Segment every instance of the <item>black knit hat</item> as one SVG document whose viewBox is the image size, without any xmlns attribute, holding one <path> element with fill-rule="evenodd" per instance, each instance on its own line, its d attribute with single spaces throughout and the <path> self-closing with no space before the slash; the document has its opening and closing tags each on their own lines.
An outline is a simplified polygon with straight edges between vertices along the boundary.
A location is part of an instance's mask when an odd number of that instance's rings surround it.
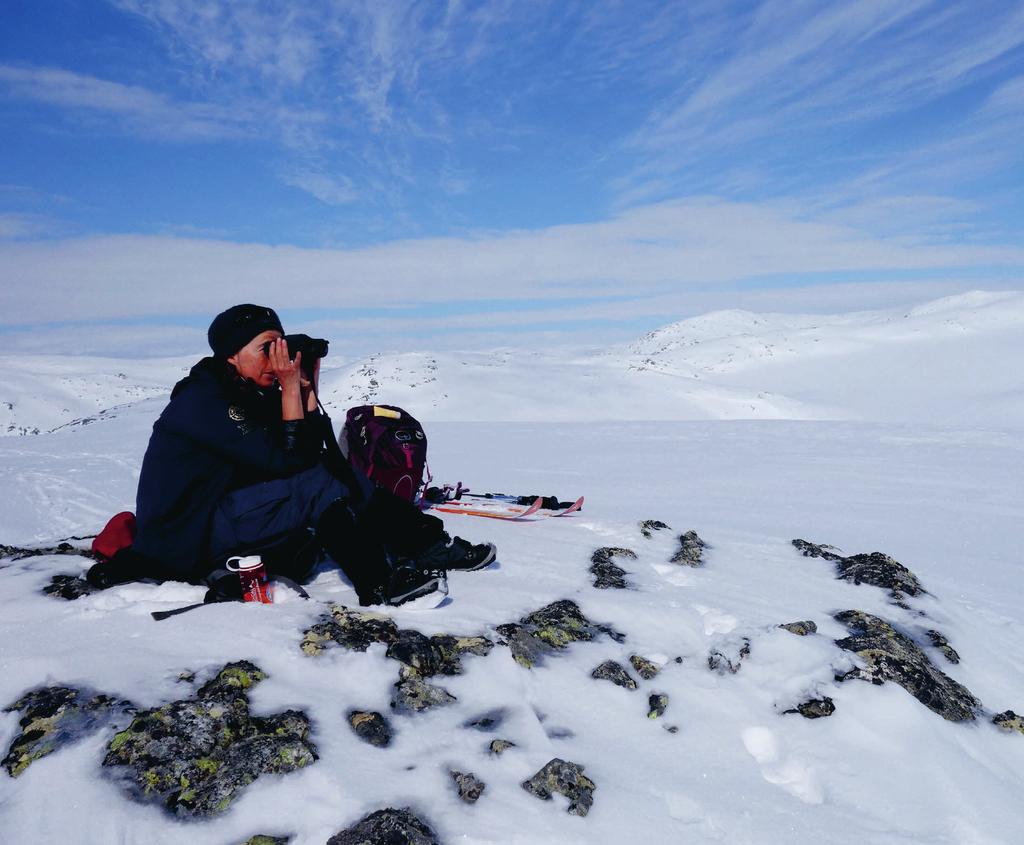
<svg viewBox="0 0 1024 845">
<path fill-rule="evenodd" d="M 271 308 L 249 304 L 241 304 L 232 307 L 217 315 L 208 329 L 208 342 L 216 357 L 225 359 L 236 353 L 263 331 L 274 330 L 284 333 L 282 325 L 276 313 Z"/>
</svg>

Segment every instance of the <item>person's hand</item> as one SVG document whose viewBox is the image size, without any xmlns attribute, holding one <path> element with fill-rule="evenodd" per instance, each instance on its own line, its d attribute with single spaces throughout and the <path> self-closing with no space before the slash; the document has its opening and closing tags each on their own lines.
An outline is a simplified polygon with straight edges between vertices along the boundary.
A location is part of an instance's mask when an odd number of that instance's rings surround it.
<svg viewBox="0 0 1024 845">
<path fill-rule="evenodd" d="M 269 343 L 268 353 L 271 369 L 280 385 L 283 392 L 298 392 L 302 382 L 301 359 L 301 352 L 297 353 L 295 359 L 291 361 L 288 351 L 287 342 L 283 337 Z"/>
</svg>

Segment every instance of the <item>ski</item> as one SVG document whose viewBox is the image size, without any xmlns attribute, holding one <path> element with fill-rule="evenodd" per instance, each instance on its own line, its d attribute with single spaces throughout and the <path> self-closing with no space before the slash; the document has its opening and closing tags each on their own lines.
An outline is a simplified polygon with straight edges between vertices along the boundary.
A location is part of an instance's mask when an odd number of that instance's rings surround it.
<svg viewBox="0 0 1024 845">
<path fill-rule="evenodd" d="M 584 497 L 581 496 L 567 508 L 561 510 L 549 512 L 551 517 L 563 517 L 574 513 L 578 511 L 582 508 L 584 501 Z"/>
<path fill-rule="evenodd" d="M 543 499 L 539 496 L 533 503 L 526 507 L 503 503 L 492 509 L 485 508 L 481 503 L 453 500 L 431 506 L 430 510 L 442 512 L 506 520 L 521 520 L 527 517 L 532 516 L 542 509 Z"/>
</svg>

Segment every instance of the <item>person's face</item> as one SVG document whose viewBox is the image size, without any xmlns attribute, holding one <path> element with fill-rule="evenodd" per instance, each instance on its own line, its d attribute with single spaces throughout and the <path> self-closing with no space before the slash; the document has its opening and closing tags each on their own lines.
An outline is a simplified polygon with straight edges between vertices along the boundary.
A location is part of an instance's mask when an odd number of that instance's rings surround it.
<svg viewBox="0 0 1024 845">
<path fill-rule="evenodd" d="M 228 358 L 228 363 L 232 364 L 241 376 L 250 380 L 260 387 L 266 388 L 274 384 L 275 376 L 270 367 L 270 362 L 265 350 L 265 343 L 282 337 L 281 333 L 275 330 L 267 330 L 254 337 L 251 341 L 234 355 Z"/>
</svg>

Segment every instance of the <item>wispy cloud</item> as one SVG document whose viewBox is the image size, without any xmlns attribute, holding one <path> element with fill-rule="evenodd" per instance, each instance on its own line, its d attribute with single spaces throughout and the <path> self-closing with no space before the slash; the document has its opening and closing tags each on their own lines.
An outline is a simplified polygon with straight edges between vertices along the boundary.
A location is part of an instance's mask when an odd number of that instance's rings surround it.
<svg viewBox="0 0 1024 845">
<path fill-rule="evenodd" d="M 243 116 L 206 103 L 178 103 L 142 87 L 128 85 L 49 67 L 17 67 L 6 65 L 0 67 L 0 92 L 3 96 L 59 106 L 76 113 L 89 112 L 104 114 L 124 122 L 126 127 L 139 134 L 173 140 L 211 139 L 238 136 L 246 132 Z"/>
<path fill-rule="evenodd" d="M 830 4 L 768 0 L 745 12 L 736 6 L 735 31 L 724 60 L 712 62 L 695 74 L 681 74 L 672 89 L 627 138 L 626 148 L 643 153 L 643 161 L 615 182 L 624 204 L 669 194 L 694 181 L 705 190 L 735 195 L 750 191 L 794 194 L 809 187 L 848 182 L 852 174 L 902 173 L 896 193 L 929 191 L 928 179 L 913 181 L 903 166 L 909 160 L 928 159 L 970 179 L 987 160 L 991 168 L 1022 154 L 1019 144 L 1001 145 L 998 159 L 972 160 L 975 144 L 1004 129 L 1010 114 L 998 115 L 977 96 L 942 109 L 930 105 L 987 79 L 997 80 L 1018 62 L 1024 45 L 1024 9 L 1017 4 L 951 5 L 929 0 L 910 0 L 904 3 L 862 2 Z M 912 130 L 896 143 L 885 134 L 879 145 L 871 135 L 892 131 L 876 122 L 909 113 L 911 122 L 931 121 L 932 132 L 924 139 Z M 1017 93 L 1011 86 L 1000 102 L 1007 107 Z M 1024 124 L 1018 104 L 1015 124 Z"/>
</svg>

